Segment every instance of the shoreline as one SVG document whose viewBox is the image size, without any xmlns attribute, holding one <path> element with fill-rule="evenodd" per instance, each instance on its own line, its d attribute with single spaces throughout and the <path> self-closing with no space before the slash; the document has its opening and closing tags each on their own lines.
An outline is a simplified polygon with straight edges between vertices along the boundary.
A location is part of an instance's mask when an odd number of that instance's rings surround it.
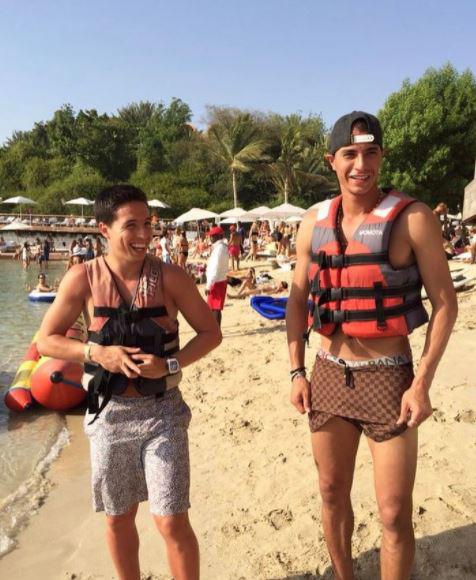
<svg viewBox="0 0 476 580">
<path fill-rule="evenodd" d="M 330 563 L 324 546 L 320 521 L 316 474 L 311 455 L 307 420 L 290 407 L 287 354 L 284 322 L 264 320 L 249 307 L 248 301 L 228 301 L 223 314 L 223 344 L 209 356 L 185 371 L 181 389 L 193 413 L 190 435 L 192 472 L 191 519 L 200 542 L 203 579 L 276 579 L 330 578 Z M 476 289 L 458 294 L 459 318 L 430 393 L 435 414 L 420 429 L 419 463 L 414 498 L 414 518 L 417 541 L 416 577 L 440 580 L 473 578 L 476 573 L 476 557 L 473 547 L 476 530 L 476 468 L 468 460 L 476 450 L 476 414 L 473 409 L 476 392 L 474 362 Z M 52 488 L 38 512 L 18 537 L 18 547 L 0 560 L 0 576 L 6 580 L 107 579 L 115 577 L 104 542 L 104 515 L 91 512 L 88 442 L 82 430 L 82 416 L 73 411 L 65 416 L 71 439 L 47 473 Z M 373 580 L 378 576 L 378 545 L 380 533 L 373 490 L 370 453 L 363 439 L 357 456 L 353 500 L 356 520 L 353 547 L 360 579 Z M 141 568 L 152 580 L 169 578 L 162 541 L 155 530 L 145 502 L 139 507 L 138 526 L 141 537 Z M 425 329 L 417 329 L 410 338 L 416 361 L 422 349 Z M 317 347 L 316 338 L 307 352 L 308 366 Z M 182 324 L 184 342 L 192 332 Z M 290 275 L 273 271 L 277 280 Z M 471 273 L 476 276 L 476 266 L 471 266 Z"/>
</svg>

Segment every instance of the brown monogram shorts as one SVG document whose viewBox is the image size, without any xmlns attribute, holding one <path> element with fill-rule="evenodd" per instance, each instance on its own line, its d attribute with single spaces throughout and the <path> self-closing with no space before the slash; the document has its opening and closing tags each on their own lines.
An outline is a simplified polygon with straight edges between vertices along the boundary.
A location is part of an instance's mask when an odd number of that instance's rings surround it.
<svg viewBox="0 0 476 580">
<path fill-rule="evenodd" d="M 384 441 L 402 433 L 406 429 L 406 425 L 397 425 L 403 393 L 410 387 L 414 376 L 412 364 L 384 365 L 375 365 L 352 367 L 321 358 L 317 356 L 310 379 L 311 389 L 311 411 L 309 415 L 310 431 L 315 432 L 322 428 L 331 417 L 340 417 L 350 422 L 367 436 L 378 442 Z"/>
</svg>

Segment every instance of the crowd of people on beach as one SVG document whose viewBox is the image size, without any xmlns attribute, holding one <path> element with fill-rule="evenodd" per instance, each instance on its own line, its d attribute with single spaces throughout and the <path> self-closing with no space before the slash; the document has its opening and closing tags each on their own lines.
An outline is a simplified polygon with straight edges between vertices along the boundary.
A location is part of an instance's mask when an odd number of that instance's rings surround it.
<svg viewBox="0 0 476 580">
<path fill-rule="evenodd" d="M 450 260 L 457 258 L 472 264 L 476 264 L 476 226 L 468 226 L 462 223 L 460 219 L 455 219 L 449 216 L 449 209 L 446 203 L 441 202 L 434 208 L 433 212 L 440 222 L 443 240 L 443 245 L 446 257 Z"/>
</svg>

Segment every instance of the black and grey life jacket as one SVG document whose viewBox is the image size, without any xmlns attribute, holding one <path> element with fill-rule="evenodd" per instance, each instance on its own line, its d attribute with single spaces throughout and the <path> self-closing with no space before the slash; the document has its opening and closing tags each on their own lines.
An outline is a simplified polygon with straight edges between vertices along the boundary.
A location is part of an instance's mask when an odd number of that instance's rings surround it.
<svg viewBox="0 0 476 580">
<path fill-rule="evenodd" d="M 161 358 L 169 357 L 179 350 L 178 322 L 169 317 L 163 302 L 161 264 L 160 260 L 150 256 L 146 256 L 132 303 L 129 307 L 119 291 L 116 281 L 103 256 L 85 263 L 88 278 L 91 289 L 94 307 L 93 316 L 88 331 L 88 342 L 105 346 L 117 345 L 140 348 L 144 353 L 153 354 Z M 94 421 L 108 403 L 112 395 L 122 395 L 131 383 L 141 395 L 150 395 L 163 396 L 165 391 L 178 386 L 182 376 L 181 372 L 156 379 L 142 378 L 130 379 L 121 373 L 113 373 L 96 364 L 86 363 L 83 378 L 83 386 L 88 392 L 88 411 L 95 414 Z"/>
</svg>

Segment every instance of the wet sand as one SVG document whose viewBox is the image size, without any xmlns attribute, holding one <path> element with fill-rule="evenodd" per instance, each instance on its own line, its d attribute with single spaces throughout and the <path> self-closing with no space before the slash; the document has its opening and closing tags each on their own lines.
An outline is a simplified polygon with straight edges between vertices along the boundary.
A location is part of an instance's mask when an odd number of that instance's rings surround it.
<svg viewBox="0 0 476 580">
<path fill-rule="evenodd" d="M 269 322 L 250 309 L 248 301 L 228 301 L 223 316 L 224 341 L 220 347 L 204 360 L 186 370 L 182 390 L 194 414 L 190 430 L 192 471 L 191 518 L 200 541 L 203 579 L 278 579 L 331 578 L 330 566 L 321 531 L 316 473 L 311 456 L 307 421 L 288 404 L 289 389 L 287 352 L 284 322 Z M 476 289 L 459 294 L 460 316 L 430 393 L 435 414 L 420 428 L 419 465 L 415 490 L 414 518 L 417 547 L 415 579 L 462 580 L 476 577 L 476 555 L 474 549 L 476 534 L 476 413 L 473 408 L 476 397 Z M 20 534 L 18 548 L 0 560 L 0 577 L 4 580 L 109 579 L 115 577 L 104 543 L 104 515 L 93 513 L 90 504 L 88 443 L 82 431 L 82 416 L 72 413 L 66 418 L 72 439 L 48 474 L 52 489 L 28 527 Z M 380 530 L 373 489 L 371 463 L 366 441 L 362 439 L 357 459 L 353 495 L 355 514 L 354 554 L 360 580 L 378 579 L 378 549 Z M 169 578 L 163 546 L 149 516 L 147 503 L 141 505 L 138 515 L 144 578 Z M 416 361 L 422 348 L 425 330 L 419 328 L 411 338 Z M 315 336 L 307 353 L 309 367 L 318 342 Z M 191 335 L 184 324 L 183 342 Z"/>
</svg>

